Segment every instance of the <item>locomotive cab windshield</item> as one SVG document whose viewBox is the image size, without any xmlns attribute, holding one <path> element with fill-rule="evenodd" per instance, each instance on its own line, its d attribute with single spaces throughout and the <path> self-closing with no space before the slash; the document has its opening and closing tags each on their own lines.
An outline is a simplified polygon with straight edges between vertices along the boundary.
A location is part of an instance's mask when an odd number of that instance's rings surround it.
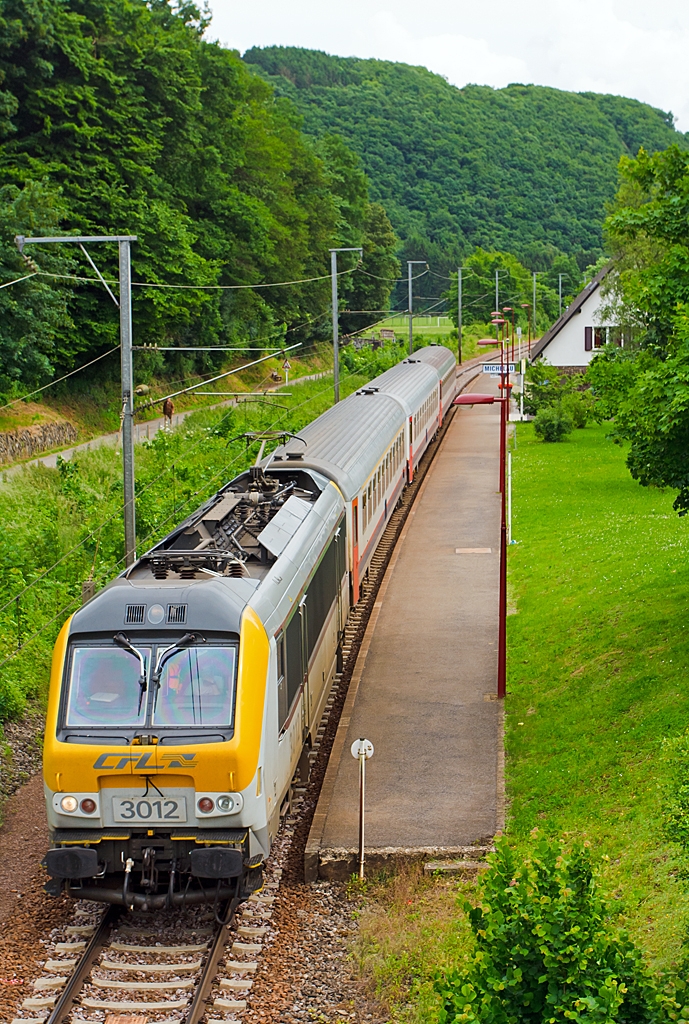
<svg viewBox="0 0 689 1024">
<path fill-rule="evenodd" d="M 127 647 L 116 644 L 75 642 L 71 647 L 62 720 L 62 738 L 69 739 L 71 730 L 113 729 L 127 730 L 129 740 L 140 730 L 212 729 L 221 730 L 227 739 L 233 731 L 237 661 L 237 644 L 225 642 L 195 642 L 201 639 L 190 633 L 188 642 L 140 641 Z"/>
</svg>

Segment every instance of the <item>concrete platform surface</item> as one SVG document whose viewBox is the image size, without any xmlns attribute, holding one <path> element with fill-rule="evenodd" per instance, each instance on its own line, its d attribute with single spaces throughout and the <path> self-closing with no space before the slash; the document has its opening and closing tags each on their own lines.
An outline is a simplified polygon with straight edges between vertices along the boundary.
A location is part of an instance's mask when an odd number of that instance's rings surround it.
<svg viewBox="0 0 689 1024">
<path fill-rule="evenodd" d="M 495 406 L 458 408 L 414 504 L 382 584 L 352 681 L 311 831 L 306 858 L 307 875 L 314 877 L 316 853 L 321 876 L 333 877 L 349 871 L 358 840 L 358 766 L 349 749 L 359 736 L 371 740 L 376 751 L 366 766 L 366 848 L 375 862 L 402 857 L 462 855 L 471 844 L 486 844 L 502 825 L 502 706 L 495 698 L 497 681 L 500 497 L 497 491 L 499 475 L 499 414 Z M 495 390 L 493 381 L 480 376 L 469 390 Z"/>
</svg>

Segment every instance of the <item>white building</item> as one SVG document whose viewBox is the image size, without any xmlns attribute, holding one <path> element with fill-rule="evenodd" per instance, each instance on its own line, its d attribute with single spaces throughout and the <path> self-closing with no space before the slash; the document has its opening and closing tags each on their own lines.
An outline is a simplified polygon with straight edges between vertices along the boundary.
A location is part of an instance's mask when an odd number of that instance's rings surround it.
<svg viewBox="0 0 689 1024">
<path fill-rule="evenodd" d="M 609 342 L 622 343 L 622 334 L 618 327 L 601 323 L 600 309 L 605 304 L 600 294 L 600 285 L 611 269 L 608 265 L 595 276 L 589 284 L 581 291 L 562 315 L 532 348 L 531 359 L 541 358 L 550 365 L 570 373 L 583 371 L 599 349 Z"/>
</svg>

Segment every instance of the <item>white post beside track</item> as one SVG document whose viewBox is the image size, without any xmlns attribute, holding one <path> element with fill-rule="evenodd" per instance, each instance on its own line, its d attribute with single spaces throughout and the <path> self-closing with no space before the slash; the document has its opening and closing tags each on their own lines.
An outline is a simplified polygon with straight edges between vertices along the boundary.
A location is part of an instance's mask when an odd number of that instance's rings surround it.
<svg viewBox="0 0 689 1024">
<path fill-rule="evenodd" d="M 364 822 L 365 800 L 365 763 L 374 753 L 373 744 L 365 738 L 361 738 L 353 743 L 350 749 L 352 756 L 359 761 L 359 848 L 358 852 L 359 870 L 359 879 L 364 881 Z"/>
</svg>

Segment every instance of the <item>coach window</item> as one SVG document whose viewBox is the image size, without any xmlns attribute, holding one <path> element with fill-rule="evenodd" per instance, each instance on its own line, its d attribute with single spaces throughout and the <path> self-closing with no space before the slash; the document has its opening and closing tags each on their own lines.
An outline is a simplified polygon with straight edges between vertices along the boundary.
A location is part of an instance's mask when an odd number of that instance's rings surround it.
<svg viewBox="0 0 689 1024">
<path fill-rule="evenodd" d="M 289 711 L 300 691 L 303 681 L 302 638 L 302 619 L 297 608 L 285 630 L 285 640 L 286 644 L 285 659 L 287 686 L 287 707 Z"/>
<path fill-rule="evenodd" d="M 289 710 L 287 696 L 286 669 L 285 658 L 285 642 L 284 633 L 280 633 L 276 640 L 277 672 L 278 716 L 278 727 L 281 731 L 288 716 Z"/>
<path fill-rule="evenodd" d="M 333 538 L 328 546 L 314 575 L 309 584 L 307 599 L 307 652 L 309 659 L 314 651 L 329 613 L 336 601 L 340 582 L 338 578 L 338 538 Z"/>
</svg>

